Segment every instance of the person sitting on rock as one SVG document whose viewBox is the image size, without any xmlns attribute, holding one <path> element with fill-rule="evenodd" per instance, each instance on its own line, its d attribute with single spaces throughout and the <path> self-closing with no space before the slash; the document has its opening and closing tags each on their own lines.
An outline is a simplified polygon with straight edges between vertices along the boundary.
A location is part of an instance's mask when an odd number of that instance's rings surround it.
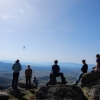
<svg viewBox="0 0 100 100">
<path fill-rule="evenodd" d="M 30 89 L 28 90 L 30 90 L 31 86 L 31 82 L 32 72 L 32 68 L 31 70 L 30 65 L 28 65 L 28 69 L 25 70 L 26 83 L 26 90 Z"/>
<path fill-rule="evenodd" d="M 12 87 L 13 88 L 17 88 L 18 81 L 19 73 L 21 70 L 22 69 L 21 64 L 20 65 L 18 58 L 13 65 L 12 68 L 12 70 L 14 70 L 13 74 Z"/>
<path fill-rule="evenodd" d="M 65 77 L 64 77 L 63 73 L 60 72 L 60 68 L 58 64 L 57 66 L 58 60 L 55 60 L 54 63 L 55 63 L 52 67 L 52 73 L 50 73 L 50 81 L 45 85 L 47 86 L 51 84 L 54 85 L 56 84 L 56 77 L 61 76 L 61 78 L 62 82 L 60 83 L 64 84 L 68 83 L 65 81 Z"/>
<path fill-rule="evenodd" d="M 46 86 L 52 85 L 53 80 L 52 79 L 52 74 L 51 72 L 49 77 L 50 81 L 46 83 Z M 55 80 L 55 84 L 57 82 L 56 78 Z"/>
<path fill-rule="evenodd" d="M 88 65 L 86 64 L 86 60 L 82 60 L 83 65 L 81 69 L 82 73 L 81 73 L 76 81 L 76 82 L 73 83 L 73 85 L 77 85 L 85 72 L 86 74 L 88 70 Z"/>
<path fill-rule="evenodd" d="M 90 72 L 94 72 L 100 69 L 100 55 L 98 54 L 96 54 L 96 66 L 91 69 L 94 69 Z"/>
<path fill-rule="evenodd" d="M 35 84 L 37 88 L 38 86 L 38 80 L 36 78 L 35 76 L 33 81 Z"/>
</svg>

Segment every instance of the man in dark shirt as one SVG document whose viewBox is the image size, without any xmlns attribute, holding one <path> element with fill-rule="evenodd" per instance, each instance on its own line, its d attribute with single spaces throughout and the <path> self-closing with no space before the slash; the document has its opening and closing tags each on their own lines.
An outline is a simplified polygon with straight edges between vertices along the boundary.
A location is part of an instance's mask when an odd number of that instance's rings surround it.
<svg viewBox="0 0 100 100">
<path fill-rule="evenodd" d="M 82 77 L 84 73 L 87 73 L 88 67 L 88 65 L 87 65 L 85 60 L 82 60 L 83 65 L 81 69 L 82 72 L 79 77 L 76 81 L 76 82 L 73 83 L 73 85 L 77 85 Z"/>
<path fill-rule="evenodd" d="M 32 74 L 32 68 L 31 70 L 30 65 L 28 65 L 28 69 L 25 70 L 26 83 L 26 90 L 30 89 L 28 90 L 30 90 L 31 86 L 31 82 Z"/>
<path fill-rule="evenodd" d="M 51 84 L 54 85 L 56 84 L 56 77 L 61 76 L 62 83 L 64 84 L 68 83 L 65 81 L 65 78 L 63 74 L 63 73 L 60 72 L 60 68 L 58 64 L 57 66 L 58 60 L 55 60 L 54 63 L 55 63 L 52 67 L 52 73 L 50 73 L 50 81 L 45 85 L 47 86 Z"/>
<path fill-rule="evenodd" d="M 92 71 L 90 72 L 96 72 L 94 71 L 100 70 L 100 55 L 98 54 L 96 54 L 96 66 L 92 68 Z"/>
</svg>

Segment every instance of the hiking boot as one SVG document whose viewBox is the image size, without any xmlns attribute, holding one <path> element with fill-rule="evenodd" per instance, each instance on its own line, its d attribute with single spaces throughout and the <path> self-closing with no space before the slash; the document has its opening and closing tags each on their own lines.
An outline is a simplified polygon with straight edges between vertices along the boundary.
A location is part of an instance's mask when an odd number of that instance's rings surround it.
<svg viewBox="0 0 100 100">
<path fill-rule="evenodd" d="M 62 83 L 63 84 L 67 84 L 66 78 L 63 78 Z"/>
</svg>

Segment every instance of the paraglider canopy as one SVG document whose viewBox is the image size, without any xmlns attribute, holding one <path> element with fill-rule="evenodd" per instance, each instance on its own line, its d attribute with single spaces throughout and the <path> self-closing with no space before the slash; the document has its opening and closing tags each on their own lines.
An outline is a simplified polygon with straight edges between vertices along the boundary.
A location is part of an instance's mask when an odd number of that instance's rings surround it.
<svg viewBox="0 0 100 100">
<path fill-rule="evenodd" d="M 23 46 L 23 51 L 25 48 L 25 46 Z"/>
</svg>

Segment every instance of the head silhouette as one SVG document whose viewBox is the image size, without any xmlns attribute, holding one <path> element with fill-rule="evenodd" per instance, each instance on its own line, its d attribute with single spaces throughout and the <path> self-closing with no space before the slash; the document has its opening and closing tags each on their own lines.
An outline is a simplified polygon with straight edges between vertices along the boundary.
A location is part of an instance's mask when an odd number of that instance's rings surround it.
<svg viewBox="0 0 100 100">
<path fill-rule="evenodd" d="M 96 54 L 96 58 L 99 58 L 100 56 L 99 54 Z"/>
<path fill-rule="evenodd" d="M 36 79 L 36 77 L 33 78 Z"/>
<path fill-rule="evenodd" d="M 86 62 L 86 60 L 83 59 L 82 62 L 84 65 Z"/>
<path fill-rule="evenodd" d="M 16 63 L 19 63 L 19 59 L 18 60 L 17 58 Z"/>
<path fill-rule="evenodd" d="M 54 60 L 55 65 L 57 65 L 58 61 L 59 60 Z"/>
<path fill-rule="evenodd" d="M 28 65 L 28 69 L 30 69 L 30 65 Z"/>
</svg>

